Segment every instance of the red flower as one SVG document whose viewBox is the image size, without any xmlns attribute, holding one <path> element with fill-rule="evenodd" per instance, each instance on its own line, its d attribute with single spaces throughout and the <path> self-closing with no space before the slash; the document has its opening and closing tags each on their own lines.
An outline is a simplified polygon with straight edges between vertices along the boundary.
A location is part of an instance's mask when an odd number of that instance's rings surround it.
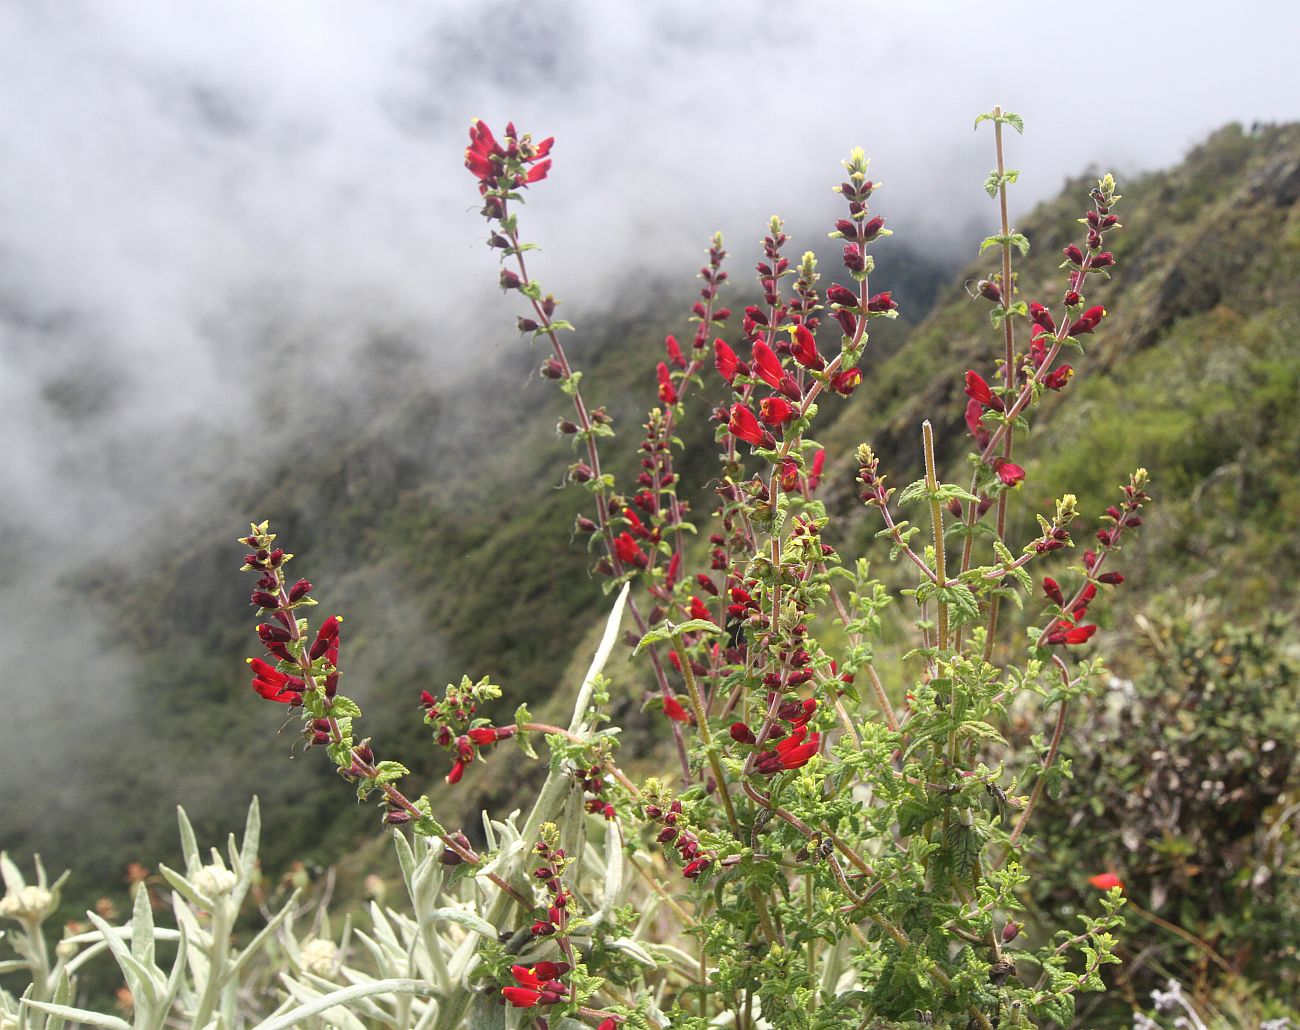
<svg viewBox="0 0 1300 1030">
<path fill-rule="evenodd" d="M 1005 409 L 1003 401 L 993 394 L 987 382 L 977 373 L 972 370 L 968 370 L 965 375 L 965 393 L 985 408 L 990 408 L 1001 413 Z"/>
<path fill-rule="evenodd" d="M 800 477 L 798 463 L 793 459 L 787 458 L 782 460 L 779 481 L 782 487 L 788 494 L 797 491 L 799 487 Z"/>
<path fill-rule="evenodd" d="M 691 595 L 688 610 L 691 619 L 714 621 L 707 605 L 697 596 Z"/>
<path fill-rule="evenodd" d="M 898 309 L 898 304 L 892 300 L 892 291 L 884 291 L 869 298 L 866 309 L 870 312 L 886 312 Z"/>
<path fill-rule="evenodd" d="M 673 335 L 668 335 L 665 340 L 665 349 L 668 357 L 672 364 L 678 368 L 686 369 L 687 363 L 682 353 L 677 340 Z"/>
<path fill-rule="evenodd" d="M 856 293 L 839 284 L 833 284 L 826 290 L 826 299 L 831 303 L 849 307 L 856 307 L 859 299 Z"/>
<path fill-rule="evenodd" d="M 795 418 L 795 410 L 792 404 L 783 397 L 773 396 L 761 400 L 759 407 L 759 417 L 762 422 L 774 428 L 783 427 Z"/>
<path fill-rule="evenodd" d="M 846 397 L 850 396 L 862 382 L 863 376 L 860 368 L 854 367 L 837 373 L 831 377 L 830 382 L 831 388 L 837 393 Z"/>
<path fill-rule="evenodd" d="M 1059 620 L 1046 638 L 1046 642 L 1051 645 L 1075 645 L 1087 642 L 1095 633 L 1098 627 L 1094 625 L 1075 626 L 1067 620 Z"/>
<path fill-rule="evenodd" d="M 722 339 L 715 339 L 714 343 L 715 361 L 715 366 L 724 379 L 730 384 L 741 369 L 741 364 L 733 350 Z"/>
<path fill-rule="evenodd" d="M 805 368 L 821 370 L 825 367 L 825 363 L 817 349 L 814 337 L 807 327 L 802 324 L 796 327 L 793 341 L 791 347 L 791 352 L 796 361 Z"/>
<path fill-rule="evenodd" d="M 672 382 L 670 372 L 666 363 L 659 362 L 656 369 L 658 380 L 658 395 L 661 403 L 668 405 L 675 404 L 679 396 Z"/>
<path fill-rule="evenodd" d="M 982 426 L 982 416 L 985 409 L 977 399 L 972 398 L 968 403 L 965 414 L 965 421 L 978 447 L 982 450 L 987 446 L 990 440 L 990 433 Z"/>
<path fill-rule="evenodd" d="M 1102 890 L 1109 890 L 1117 887 L 1123 890 L 1124 886 L 1123 882 L 1114 872 L 1109 872 L 1095 875 L 1089 878 L 1088 883 L 1095 888 Z"/>
<path fill-rule="evenodd" d="M 997 458 L 994 462 L 994 468 L 999 478 L 1005 485 L 1015 487 L 1025 479 L 1025 470 L 1020 466 L 1004 458 Z"/>
<path fill-rule="evenodd" d="M 805 765 L 820 748 L 820 734 L 814 733 L 808 736 L 806 725 L 800 725 L 789 736 L 779 742 L 774 749 L 760 753 L 755 764 L 757 771 L 765 775 L 770 775 L 783 770 L 796 769 Z"/>
<path fill-rule="evenodd" d="M 758 341 L 753 346 L 753 367 L 758 376 L 774 389 L 779 389 L 784 376 L 784 372 L 780 362 L 776 355 L 768 345 L 762 341 Z"/>
<path fill-rule="evenodd" d="M 318 631 L 317 635 L 309 653 L 312 662 L 331 651 L 337 653 L 337 640 L 342 617 L 337 615 L 325 620 Z M 333 658 L 330 658 L 331 664 L 335 664 Z"/>
<path fill-rule="evenodd" d="M 524 182 L 531 184 L 540 181 L 546 177 L 553 162 L 548 159 L 536 164 L 528 171 L 524 177 Z"/>
<path fill-rule="evenodd" d="M 1107 313 L 1105 308 L 1099 304 L 1088 309 L 1072 322 L 1067 334 L 1072 337 L 1089 334 L 1096 328 Z"/>
<path fill-rule="evenodd" d="M 1064 599 L 1063 594 L 1059 586 L 1055 580 L 1049 577 L 1045 577 L 1042 583 L 1043 590 L 1046 596 L 1058 606 L 1064 607 Z"/>
<path fill-rule="evenodd" d="M 497 729 L 492 727 L 476 727 L 468 730 L 468 737 L 476 744 L 482 746 L 494 744 L 499 739 Z"/>
<path fill-rule="evenodd" d="M 280 672 L 268 663 L 258 658 L 250 658 L 246 660 L 254 672 L 252 689 L 260 696 L 268 700 L 294 706 L 303 705 L 302 694 L 305 688 L 305 683 L 301 678 Z"/>
<path fill-rule="evenodd" d="M 683 869 L 683 876 L 688 879 L 695 879 L 702 873 L 708 869 L 711 861 L 707 858 L 697 858 L 687 864 Z"/>
<path fill-rule="evenodd" d="M 783 703 L 778 710 L 778 714 L 781 719 L 796 728 L 804 727 L 816 711 L 817 702 L 810 698 L 802 701 L 793 700 Z"/>
<path fill-rule="evenodd" d="M 751 728 L 745 722 L 734 722 L 729 729 L 729 734 L 736 743 L 752 744 L 756 743 L 756 738 Z"/>
<path fill-rule="evenodd" d="M 457 784 L 462 778 L 467 762 L 458 759 L 453 764 L 450 771 L 445 778 L 446 783 L 453 785 Z"/>
<path fill-rule="evenodd" d="M 504 151 L 497 142 L 487 125 L 481 120 L 475 120 L 469 129 L 470 143 L 465 152 L 465 166 L 481 181 L 492 179 L 500 169 L 500 160 L 504 155 Z"/>
<path fill-rule="evenodd" d="M 568 971 L 567 965 L 552 963 L 538 963 L 531 967 L 517 965 L 511 967 L 511 972 L 519 986 L 507 986 L 502 988 L 502 995 L 514 1008 L 530 1008 L 539 1004 L 551 1005 L 557 1003 L 565 994 L 564 986 L 555 977 Z M 549 977 L 541 974 L 563 969 Z"/>
<path fill-rule="evenodd" d="M 670 720 L 683 723 L 693 723 L 693 717 L 674 696 L 665 697 L 663 706 L 665 714 Z"/>
<path fill-rule="evenodd" d="M 812 459 L 811 468 L 807 478 L 807 487 L 810 492 L 816 489 L 820 481 L 824 468 L 826 451 L 823 449 L 817 452 Z"/>
<path fill-rule="evenodd" d="M 1059 367 L 1043 378 L 1043 384 L 1049 389 L 1056 391 L 1061 390 L 1073 376 L 1073 370 L 1071 366 L 1067 364 Z"/>
<path fill-rule="evenodd" d="M 773 441 L 771 435 L 764 430 L 751 410 L 743 404 L 738 403 L 732 406 L 728 427 L 733 436 L 754 446 L 770 446 Z"/>
<path fill-rule="evenodd" d="M 648 558 L 646 554 L 640 547 L 633 536 L 625 531 L 615 538 L 614 543 L 615 554 L 623 564 L 644 568 L 648 563 Z"/>
<path fill-rule="evenodd" d="M 1049 310 L 1039 302 L 1031 302 L 1028 307 L 1029 314 L 1033 323 L 1050 333 L 1054 333 L 1056 329 L 1055 323 Z"/>
</svg>

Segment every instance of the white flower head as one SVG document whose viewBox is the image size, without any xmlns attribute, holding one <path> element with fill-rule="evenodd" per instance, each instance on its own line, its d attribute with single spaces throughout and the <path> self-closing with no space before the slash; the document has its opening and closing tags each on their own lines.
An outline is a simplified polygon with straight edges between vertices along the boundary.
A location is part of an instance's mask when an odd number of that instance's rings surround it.
<svg viewBox="0 0 1300 1030">
<path fill-rule="evenodd" d="M 7 918 L 22 922 L 35 921 L 39 922 L 48 916 L 55 908 L 55 897 L 51 891 L 41 886 L 29 885 L 8 892 L 0 902 L 0 917 Z"/>
<path fill-rule="evenodd" d="M 311 938 L 302 944 L 299 960 L 301 967 L 306 971 L 319 976 L 328 976 L 333 970 L 337 955 L 337 947 L 331 940 L 319 938 Z"/>
<path fill-rule="evenodd" d="M 192 881 L 195 888 L 201 893 L 211 898 L 216 898 L 231 893 L 239 880 L 235 873 L 225 868 L 224 864 L 218 862 L 200 868 L 193 876 Z"/>
</svg>

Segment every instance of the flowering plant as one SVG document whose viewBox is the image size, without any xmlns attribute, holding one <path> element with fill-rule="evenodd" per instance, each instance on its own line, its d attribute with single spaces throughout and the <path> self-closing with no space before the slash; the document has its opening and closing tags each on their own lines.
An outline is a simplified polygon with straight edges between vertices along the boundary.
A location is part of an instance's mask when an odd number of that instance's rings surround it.
<svg viewBox="0 0 1300 1030">
<path fill-rule="evenodd" d="M 509 742 L 534 759 L 538 737 L 549 750 L 548 775 L 526 815 L 485 821 L 480 839 L 439 824 L 431 798 L 405 789 L 409 771 L 357 732 L 362 710 L 342 689 L 346 633 L 337 614 L 311 624 L 316 587 L 287 573 L 291 559 L 264 521 L 243 537 L 262 654 L 249 660 L 256 694 L 301 715 L 305 744 L 322 749 L 361 799 L 376 799 L 393 834 L 415 918 L 375 909 L 367 946 L 374 971 L 331 993 L 315 959 L 291 989 L 309 1016 L 328 1011 L 350 1027 L 349 1004 L 384 1026 L 676 1027 L 1017 1026 L 1070 1022 L 1079 992 L 1101 990 L 1124 900 L 1122 886 L 1099 874 L 1095 905 L 1071 926 L 1027 925 L 1023 859 L 1033 810 L 1070 777 L 1061 746 L 1072 705 L 1099 682 L 1090 607 L 1123 579 L 1111 560 L 1141 523 L 1148 476 L 1136 470 L 1077 562 L 1034 583 L 1030 570 L 1067 554 L 1082 516 L 1069 493 L 1036 515 L 1037 531 L 1018 539 L 1008 515 L 1027 475 L 1015 451 L 1046 393 L 1065 391 L 1076 370 L 1059 359 L 1105 325 L 1107 311 L 1091 297 L 1115 264 L 1104 238 L 1118 229 L 1116 184 L 1108 174 L 1093 188 L 1077 242 L 1064 249 L 1060 297 L 1052 304 L 1020 297 L 1012 262 L 1030 243 L 1009 224 L 1003 131 L 1021 120 L 997 107 L 976 121 L 993 125 L 997 166 L 985 185 L 1001 210 L 999 230 L 982 243 L 1000 259 L 974 292 L 1001 340 L 996 361 L 960 373 L 970 454 L 962 484 L 942 480 L 934 426 L 919 425 L 924 473 L 899 491 L 872 445 L 833 455 L 811 435 L 823 403 L 862 403 L 872 387 L 864 365 L 871 321 L 898 315 L 891 291 L 871 292 L 875 244 L 890 235 L 861 149 L 844 161 L 843 215 L 833 226 L 844 281 L 825 286 L 813 252 L 791 260 L 785 223 L 773 217 L 763 240 L 756 299 L 738 320 L 719 300 L 729 277 L 721 237 L 712 238 L 686 343 L 669 334 L 653 375 L 659 404 L 645 417 L 634 478 L 623 487 L 601 459 L 615 420 L 591 403 L 561 341 L 573 328 L 531 273 L 517 208 L 552 172 L 552 145 L 507 126 L 501 139 L 476 120 L 465 155 L 500 263 L 499 285 L 526 303 L 517 328 L 549 348 L 539 372 L 562 390 L 571 409 L 558 426 L 578 451 L 566 474 L 592 501 L 576 525 L 615 601 L 567 727 L 536 721 L 524 704 L 509 719 L 493 714 L 501 687 L 469 677 L 418 700 L 434 743 L 448 755 L 447 784 L 457 784 Z M 635 776 L 620 766 L 605 663 L 624 646 L 645 678 L 645 707 L 662 714 L 667 756 L 658 776 Z M 846 558 L 821 486 L 851 478 L 898 570 L 882 582 L 862 557 Z M 692 411 L 705 411 L 720 463 L 706 485 L 683 483 L 678 459 Z M 1049 723 L 1027 765 L 1012 754 L 1001 732 L 1011 711 Z M 179 912 L 244 882 L 224 867 L 221 885 L 174 877 Z M 198 1016 L 234 1019 L 230 977 L 192 995 Z M 884 663 L 878 645 L 901 625 L 914 644 L 898 663 Z M 228 962 L 228 940 L 207 941 L 212 962 Z M 1028 625 L 1013 625 L 1006 610 L 1030 602 Z M 705 531 L 693 519 L 703 496 L 711 521 Z M 288 1000 L 268 1025 L 287 1025 Z"/>
<path fill-rule="evenodd" d="M 997 165 L 986 186 L 1002 210 L 1001 230 L 984 241 L 1001 265 L 977 286 L 1003 343 L 996 369 L 964 372 L 965 421 L 973 446 L 968 485 L 940 481 L 932 425 L 921 425 L 924 477 L 896 492 L 870 444 L 855 453 L 861 500 L 877 513 L 892 556 L 912 566 L 916 583 L 904 590 L 916 630 L 904 685 L 878 666 L 873 648 L 897 599 L 862 560 L 842 561 L 818 489 L 828 474 L 827 452 L 811 436 L 820 403 L 868 392 L 861 366 L 871 320 L 897 316 L 892 293 L 870 291 L 874 243 L 891 233 L 869 207 L 876 188 L 859 149 L 844 162 L 845 216 L 834 223 L 846 281 L 824 288 L 813 253 L 791 262 L 784 223 L 772 219 L 757 268 L 763 303 L 749 305 L 728 343 L 723 241 L 712 240 L 689 344 L 668 336 L 654 375 L 659 403 L 645 421 L 634 488 L 623 490 L 602 463 L 601 440 L 614 434 L 609 413 L 590 404 L 560 338 L 573 328 L 530 272 L 517 214 L 525 190 L 548 177 L 553 143 L 507 127 L 500 142 L 481 120 L 472 125 L 465 163 L 476 179 L 502 288 L 525 299 L 519 330 L 550 345 L 540 374 L 560 386 L 573 409 L 558 427 L 579 449 L 567 477 L 591 494 L 592 511 L 576 524 L 596 554 L 593 571 L 620 592 L 611 627 L 625 606 L 633 626 L 626 639 L 652 679 L 646 705 L 662 712 L 675 756 L 671 773 L 635 782 L 617 764 L 613 728 L 601 728 L 604 680 L 589 678 L 569 729 L 534 723 L 525 707 L 501 725 L 482 711 L 501 688 L 469 679 L 421 702 L 454 784 L 503 741 L 545 735 L 570 816 L 556 824 L 545 811 L 520 834 L 533 864 L 480 855 L 435 822 L 428 797 L 411 800 L 396 785 L 406 771 L 354 737 L 355 704 L 338 692 L 338 619 L 327 619 L 313 638 L 295 610 L 311 602 L 309 583 L 286 589 L 285 556 L 264 524 L 247 537 L 246 566 L 261 576 L 252 601 L 271 617 L 258 630 L 279 667 L 255 666 L 259 694 L 303 708 L 309 742 L 323 745 L 361 797 L 380 792 L 386 821 L 441 840 L 449 861 L 464 863 L 493 885 L 488 919 L 509 942 L 484 948 L 473 981 L 540 1019 L 637 1026 L 704 1026 L 725 1015 L 734 1026 L 836 1026 L 875 1021 L 966 1021 L 978 1027 L 1070 1018 L 1076 992 L 1101 988 L 1123 889 L 1104 874 L 1093 881 L 1108 892 L 1080 929 L 1020 935 L 1024 836 L 1036 803 L 1070 774 L 1059 749 L 1072 701 L 1096 682 L 1098 662 L 1074 655 L 1098 630 L 1086 617 L 1101 588 L 1123 582 L 1108 565 L 1148 501 L 1145 471 L 1134 472 L 1065 586 L 1045 576 L 1037 621 L 1019 645 L 999 622 L 1003 604 L 1034 594 L 1028 567 L 1070 547 L 1079 514 L 1073 495 L 1060 497 L 1030 540 L 1011 540 L 1007 512 L 1026 471 L 1013 460 L 1016 442 L 1045 392 L 1065 390 L 1075 370 L 1058 359 L 1104 324 L 1105 308 L 1084 298 L 1115 263 L 1103 237 L 1119 228 L 1113 178 L 1097 182 L 1078 242 L 1065 248 L 1059 306 L 1019 298 L 1011 261 L 1030 244 L 1009 226 L 1002 130 L 1019 118 L 993 110 Z M 720 458 L 707 548 L 695 542 L 691 497 L 674 466 L 693 394 L 706 395 Z M 1009 708 L 1035 698 L 1056 720 L 1031 767 L 1009 770 L 1000 726 Z M 617 946 L 630 918 L 593 899 L 629 898 L 671 914 L 645 964 L 630 963 Z M 588 835 L 604 837 L 603 884 L 583 862 Z"/>
</svg>

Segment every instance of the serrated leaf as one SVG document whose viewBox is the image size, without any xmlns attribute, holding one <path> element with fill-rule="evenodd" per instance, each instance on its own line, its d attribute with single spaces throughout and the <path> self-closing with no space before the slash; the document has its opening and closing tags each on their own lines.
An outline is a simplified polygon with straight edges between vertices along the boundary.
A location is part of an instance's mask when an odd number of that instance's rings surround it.
<svg viewBox="0 0 1300 1030">
<path fill-rule="evenodd" d="M 400 763 L 392 760 L 386 760 L 379 763 L 376 767 L 376 771 L 373 780 L 376 785 L 380 785 L 394 782 L 409 774 L 409 769 Z"/>
<path fill-rule="evenodd" d="M 949 867 L 957 878 L 974 886 L 982 846 L 982 842 L 974 826 L 955 820 L 948 825 L 944 835 L 945 858 Z"/>
<path fill-rule="evenodd" d="M 331 715 L 337 717 L 359 717 L 363 714 L 354 700 L 342 695 L 337 695 L 333 700 L 329 710 Z"/>
<path fill-rule="evenodd" d="M 516 711 L 516 732 L 514 736 L 516 743 L 527 757 L 537 761 L 538 756 L 531 742 L 529 732 L 523 727 L 532 721 L 531 714 L 526 704 L 521 704 Z"/>
</svg>

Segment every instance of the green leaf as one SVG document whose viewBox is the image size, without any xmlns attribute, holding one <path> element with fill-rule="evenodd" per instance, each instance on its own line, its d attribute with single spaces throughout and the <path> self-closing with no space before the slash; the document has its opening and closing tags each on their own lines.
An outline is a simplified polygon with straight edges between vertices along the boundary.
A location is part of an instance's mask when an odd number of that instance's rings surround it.
<svg viewBox="0 0 1300 1030">
<path fill-rule="evenodd" d="M 336 695 L 329 710 L 334 717 L 360 717 L 362 713 L 358 705 L 351 699 L 342 695 Z"/>
<path fill-rule="evenodd" d="M 533 720 L 527 704 L 521 704 L 517 709 L 515 714 L 516 726 L 515 741 L 525 755 L 533 760 L 537 760 L 538 756 L 532 744 L 529 733 L 524 727 Z"/>
<path fill-rule="evenodd" d="M 373 781 L 376 786 L 394 782 L 409 774 L 409 769 L 400 763 L 392 760 L 384 760 L 377 765 Z"/>
<path fill-rule="evenodd" d="M 959 820 L 953 820 L 946 829 L 944 837 L 945 858 L 955 877 L 974 886 L 983 841 L 974 827 Z"/>
</svg>

